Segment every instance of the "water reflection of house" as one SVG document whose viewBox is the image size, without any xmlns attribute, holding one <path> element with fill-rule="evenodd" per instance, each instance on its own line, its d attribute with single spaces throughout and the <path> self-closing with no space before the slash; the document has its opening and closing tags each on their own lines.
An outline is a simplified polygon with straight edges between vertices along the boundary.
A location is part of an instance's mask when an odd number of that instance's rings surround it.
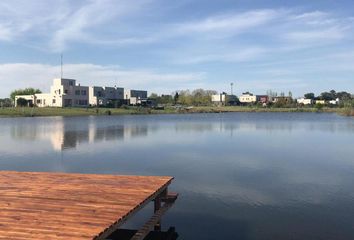
<svg viewBox="0 0 354 240">
<path fill-rule="evenodd" d="M 129 139 L 134 138 L 140 136 L 147 136 L 148 134 L 148 129 L 147 125 L 132 125 L 128 126 L 125 126 L 124 131 L 124 137 L 125 139 Z"/>
<path fill-rule="evenodd" d="M 62 118 L 52 122 L 30 125 L 32 124 L 25 124 L 13 125 L 11 133 L 13 138 L 29 141 L 37 140 L 38 141 L 50 142 L 54 151 L 61 151 L 67 149 L 71 149 L 75 148 L 81 144 L 88 143 L 93 143 L 103 141 L 109 141 L 129 139 L 141 136 L 146 136 L 148 133 L 148 126 L 140 124 L 132 125 L 122 124 L 118 124 L 107 126 L 102 126 L 98 123 L 92 123 L 88 121 L 86 123 L 74 124 Z"/>
</svg>

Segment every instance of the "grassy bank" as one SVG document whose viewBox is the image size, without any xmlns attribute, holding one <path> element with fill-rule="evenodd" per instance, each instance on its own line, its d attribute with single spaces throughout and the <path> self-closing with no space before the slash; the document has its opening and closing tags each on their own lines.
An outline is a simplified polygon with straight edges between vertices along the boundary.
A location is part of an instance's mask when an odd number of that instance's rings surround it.
<svg viewBox="0 0 354 240">
<path fill-rule="evenodd" d="M 194 107 L 185 111 L 193 113 L 193 112 L 200 113 L 210 113 L 231 112 L 316 112 L 319 111 L 315 108 L 265 108 L 261 107 L 241 106 L 231 106 L 215 107 L 211 107 L 207 106 L 209 107 Z M 327 111 L 327 109 L 323 109 L 323 111 Z"/>
<path fill-rule="evenodd" d="M 212 113 L 235 112 L 319 112 L 317 111 L 326 112 L 336 112 L 343 115 L 354 115 L 354 110 L 352 109 L 348 113 L 348 109 L 324 108 L 320 110 L 313 108 L 263 108 L 239 106 L 213 107 L 209 105 L 205 107 L 179 108 L 168 107 L 163 110 L 157 110 L 137 107 L 121 108 L 98 108 L 100 109 L 92 108 L 29 108 L 25 107 L 13 108 L 0 108 L 0 117 L 24 117 L 47 116 L 85 116 L 108 115 L 119 115 L 142 114 L 163 114 L 186 113 Z"/>
<path fill-rule="evenodd" d="M 136 110 L 126 109 L 122 109 L 118 108 L 114 109 L 99 109 L 97 110 L 93 108 L 36 108 L 20 107 L 16 108 L 0 108 L 0 117 L 23 117 L 46 116 L 80 116 L 103 115 L 108 115 L 110 110 L 110 114 L 133 114 Z"/>
<path fill-rule="evenodd" d="M 344 108 L 338 109 L 338 114 L 345 116 L 353 116 L 354 118 L 354 108 L 349 108 L 348 107 Z"/>
</svg>

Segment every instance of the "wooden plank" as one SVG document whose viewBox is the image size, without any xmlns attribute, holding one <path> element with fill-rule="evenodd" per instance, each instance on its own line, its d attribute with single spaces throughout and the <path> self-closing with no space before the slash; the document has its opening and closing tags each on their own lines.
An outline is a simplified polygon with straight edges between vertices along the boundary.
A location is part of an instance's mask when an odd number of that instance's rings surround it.
<svg viewBox="0 0 354 240">
<path fill-rule="evenodd" d="M 172 195 L 166 195 L 164 199 L 165 204 L 161 206 L 159 206 L 152 217 L 146 222 L 142 228 L 137 231 L 131 239 L 132 240 L 143 240 L 156 225 L 157 224 L 159 224 L 161 217 L 166 213 L 168 209 L 172 207 L 174 203 L 178 196 L 178 194 L 174 194 Z"/>
<path fill-rule="evenodd" d="M 101 239 L 115 230 L 133 214 L 165 190 L 172 180 L 172 177 L 136 176 L 123 176 L 88 174 L 46 173 L 0 171 L 0 239 L 70 239 L 74 240 L 89 239 Z"/>
</svg>

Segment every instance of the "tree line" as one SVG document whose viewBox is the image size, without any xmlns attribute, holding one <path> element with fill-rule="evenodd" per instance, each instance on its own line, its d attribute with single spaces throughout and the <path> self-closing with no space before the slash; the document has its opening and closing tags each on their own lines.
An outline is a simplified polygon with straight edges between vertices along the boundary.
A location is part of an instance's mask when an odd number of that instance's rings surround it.
<svg viewBox="0 0 354 240">
<path fill-rule="evenodd" d="M 211 104 L 211 96 L 218 93 L 214 90 L 213 90 L 196 89 L 192 91 L 188 90 L 183 90 L 177 91 L 174 93 L 170 95 L 162 95 L 160 96 L 155 93 L 153 93 L 148 97 L 153 100 L 158 104 L 176 104 L 187 105 L 202 106 L 206 106 Z"/>
<path fill-rule="evenodd" d="M 154 93 L 150 94 L 149 99 L 152 100 L 158 104 L 169 105 L 174 105 L 178 104 L 182 105 L 195 106 L 207 106 L 212 104 L 211 96 L 219 93 L 214 90 L 207 90 L 199 88 L 194 90 L 183 90 L 177 91 L 169 95 L 164 94 L 160 95 Z M 345 91 L 336 92 L 335 90 L 331 90 L 327 92 L 323 92 L 317 96 L 312 92 L 304 94 L 304 98 L 315 100 L 322 100 L 329 101 L 339 99 L 339 106 L 341 107 L 348 102 L 352 104 L 354 100 L 351 94 Z M 0 99 L 0 106 L 5 107 L 12 106 L 17 95 L 34 95 L 32 94 L 42 93 L 40 89 L 30 88 L 18 89 L 11 92 L 10 98 Z M 286 106 L 291 107 L 296 107 L 296 102 L 292 98 L 292 94 L 290 90 L 287 95 L 283 91 L 279 94 L 269 89 L 266 94 L 270 99 L 278 96 L 283 97 L 287 96 L 291 100 L 289 101 L 285 99 L 281 100 L 276 103 L 269 103 L 275 107 L 282 107 Z M 18 104 L 20 106 L 26 106 L 28 101 L 20 98 Z M 239 101 L 235 95 L 236 102 Z M 223 92 L 222 94 L 227 94 Z"/>
<path fill-rule="evenodd" d="M 352 95 L 349 93 L 344 91 L 338 92 L 334 91 L 336 90 L 332 90 L 328 92 L 322 92 L 320 95 L 316 96 L 315 95 L 313 92 L 304 94 L 304 98 L 308 99 L 317 100 L 323 100 L 327 101 L 336 100 L 337 98 L 340 100 L 348 100 L 352 99 Z"/>
</svg>

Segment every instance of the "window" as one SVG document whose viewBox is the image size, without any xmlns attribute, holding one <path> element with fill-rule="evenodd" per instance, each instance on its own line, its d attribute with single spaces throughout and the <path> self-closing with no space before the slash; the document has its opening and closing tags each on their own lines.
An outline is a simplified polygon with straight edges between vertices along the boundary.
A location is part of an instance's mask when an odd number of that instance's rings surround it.
<svg viewBox="0 0 354 240">
<path fill-rule="evenodd" d="M 72 86 L 73 86 L 73 81 L 69 81 L 69 85 Z"/>
<path fill-rule="evenodd" d="M 86 95 L 86 90 L 81 90 L 81 95 L 85 95 L 84 96 Z"/>
<path fill-rule="evenodd" d="M 55 98 L 54 100 L 53 98 L 52 103 L 55 104 L 56 102 Z"/>
<path fill-rule="evenodd" d="M 87 100 L 76 100 L 76 104 L 79 105 L 87 105 Z"/>
<path fill-rule="evenodd" d="M 58 92 L 60 96 L 61 93 L 61 90 L 59 88 Z"/>
<path fill-rule="evenodd" d="M 37 99 L 37 104 L 40 104 L 41 102 L 41 100 L 39 99 Z"/>
<path fill-rule="evenodd" d="M 68 90 L 66 88 L 64 91 L 65 94 L 68 94 Z"/>
<path fill-rule="evenodd" d="M 80 90 L 76 90 L 75 93 L 75 95 L 80 95 Z"/>
</svg>

